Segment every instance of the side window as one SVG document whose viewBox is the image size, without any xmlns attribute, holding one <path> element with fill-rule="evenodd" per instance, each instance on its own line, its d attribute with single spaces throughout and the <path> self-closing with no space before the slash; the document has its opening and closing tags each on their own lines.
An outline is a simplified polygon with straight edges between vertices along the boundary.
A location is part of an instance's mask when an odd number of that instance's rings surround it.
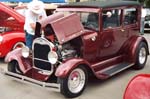
<svg viewBox="0 0 150 99">
<path fill-rule="evenodd" d="M 131 8 L 127 9 L 124 9 L 124 23 L 123 21 L 124 25 L 128 25 L 136 23 L 137 19 L 137 12 L 136 8 Z"/>
<path fill-rule="evenodd" d="M 113 9 L 115 10 L 104 10 L 103 13 L 103 27 L 104 29 L 107 28 L 119 27 L 120 26 L 120 22 L 121 10 L 117 9 Z"/>
</svg>

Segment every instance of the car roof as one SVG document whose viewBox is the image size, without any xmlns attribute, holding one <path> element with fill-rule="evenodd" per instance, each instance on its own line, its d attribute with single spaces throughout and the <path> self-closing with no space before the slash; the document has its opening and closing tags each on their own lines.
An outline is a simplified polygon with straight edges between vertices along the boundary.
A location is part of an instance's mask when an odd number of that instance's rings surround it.
<svg viewBox="0 0 150 99">
<path fill-rule="evenodd" d="M 109 1 L 105 0 L 107 1 L 87 1 L 81 2 L 71 3 L 64 5 L 59 6 L 59 8 L 64 7 L 85 7 L 100 8 L 104 8 L 113 7 L 126 6 L 139 5 L 141 4 L 136 1 Z"/>
</svg>

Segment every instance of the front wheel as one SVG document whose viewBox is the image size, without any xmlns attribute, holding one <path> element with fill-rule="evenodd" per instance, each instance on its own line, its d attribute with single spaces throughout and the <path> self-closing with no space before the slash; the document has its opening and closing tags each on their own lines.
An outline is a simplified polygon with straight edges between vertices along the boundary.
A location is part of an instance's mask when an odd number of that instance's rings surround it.
<svg viewBox="0 0 150 99">
<path fill-rule="evenodd" d="M 17 61 L 14 60 L 8 63 L 8 71 L 11 72 L 15 73 L 22 74 L 21 70 L 20 69 Z"/>
<path fill-rule="evenodd" d="M 136 62 L 134 66 L 132 67 L 135 69 L 140 69 L 144 68 L 145 64 L 147 60 L 148 53 L 148 49 L 147 45 L 143 42 L 141 42 L 138 47 L 136 53 Z"/>
<path fill-rule="evenodd" d="M 83 91 L 84 90 L 87 83 L 88 79 L 87 69 L 85 67 L 81 66 L 78 67 L 72 70 L 66 78 L 59 78 L 59 82 L 61 85 L 61 93 L 67 97 L 71 98 L 79 96 Z"/>
</svg>

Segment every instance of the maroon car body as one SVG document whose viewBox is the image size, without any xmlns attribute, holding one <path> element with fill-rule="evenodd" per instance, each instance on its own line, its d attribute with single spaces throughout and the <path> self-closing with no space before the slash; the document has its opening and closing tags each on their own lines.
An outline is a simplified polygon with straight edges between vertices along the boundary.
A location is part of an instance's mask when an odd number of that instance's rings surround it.
<svg viewBox="0 0 150 99">
<path fill-rule="evenodd" d="M 23 28 L 24 24 L 24 17 L 8 6 L 2 3 L 0 3 L 0 15 L 1 13 L 0 18 L 0 57 L 4 57 L 9 52 L 13 49 L 17 47 L 23 46 L 25 41 L 25 36 Z"/>
<path fill-rule="evenodd" d="M 135 69 L 142 69 L 145 64 L 147 59 L 147 55 L 149 54 L 147 42 L 145 38 L 139 35 L 140 26 L 140 22 L 141 8 L 140 4 L 136 2 L 124 1 L 111 2 L 99 1 L 89 1 L 87 2 L 83 2 L 70 4 L 61 6 L 56 9 L 56 13 L 41 21 L 37 23 L 35 33 L 37 38 L 33 41 L 32 50 L 30 52 L 28 48 L 17 49 L 9 53 L 5 59 L 6 62 L 8 62 L 8 72 L 5 72 L 5 74 L 16 78 L 24 80 L 26 82 L 31 82 L 42 86 L 48 88 L 58 89 L 63 94 L 68 97 L 75 97 L 80 95 L 83 91 L 88 81 L 88 77 L 92 74 L 99 79 L 105 79 L 130 67 L 132 67 Z M 109 17 L 106 16 L 108 12 L 111 13 L 111 23 L 107 18 Z"/>
</svg>

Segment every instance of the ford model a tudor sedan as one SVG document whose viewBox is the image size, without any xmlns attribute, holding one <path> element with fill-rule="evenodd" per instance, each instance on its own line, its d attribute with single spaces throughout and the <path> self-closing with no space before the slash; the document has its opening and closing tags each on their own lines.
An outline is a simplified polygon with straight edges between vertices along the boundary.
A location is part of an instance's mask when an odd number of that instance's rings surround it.
<svg viewBox="0 0 150 99">
<path fill-rule="evenodd" d="M 16 49 L 8 54 L 5 60 L 8 64 L 8 71 L 3 71 L 6 75 L 14 78 L 19 79 L 25 82 L 32 83 L 39 85 L 43 87 L 57 90 L 67 97 L 74 97 L 78 96 L 82 93 L 85 88 L 88 81 L 88 77 L 93 74 L 95 76 L 99 79 L 105 79 L 112 76 L 117 73 L 131 67 L 135 69 L 142 69 L 145 64 L 147 59 L 147 55 L 149 54 L 147 42 L 145 38 L 139 35 L 140 23 L 141 6 L 137 2 L 123 1 L 111 2 L 111 3 L 103 1 L 95 1 L 89 2 L 82 2 L 65 5 L 63 5 L 57 8 L 56 13 L 37 23 L 35 32 L 36 36 L 33 42 L 32 51 L 25 47 Z"/>
<path fill-rule="evenodd" d="M 25 39 L 25 34 L 23 29 L 24 21 L 24 17 L 15 11 L 11 8 L 6 5 L 5 5 L 2 3 L 0 3 L 0 57 L 2 57 L 6 56 L 7 53 L 12 50 L 18 47 L 20 47 L 24 45 L 25 40 L 24 37 Z"/>
</svg>

